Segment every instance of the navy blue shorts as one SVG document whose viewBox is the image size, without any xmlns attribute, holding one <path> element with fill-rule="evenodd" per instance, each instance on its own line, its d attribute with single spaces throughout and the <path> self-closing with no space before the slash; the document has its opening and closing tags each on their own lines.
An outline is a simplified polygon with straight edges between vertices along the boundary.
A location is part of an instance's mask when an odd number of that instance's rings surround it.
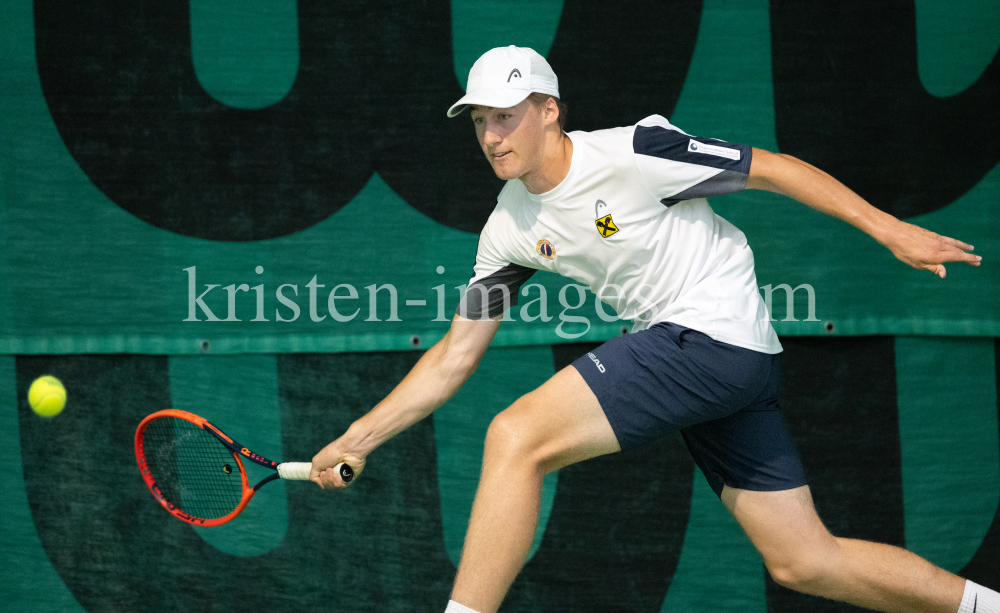
<svg viewBox="0 0 1000 613">
<path fill-rule="evenodd" d="M 778 491 L 806 485 L 805 474 L 777 402 L 780 382 L 780 354 L 766 354 L 717 341 L 700 332 L 666 321 L 643 331 L 614 338 L 572 362 L 600 402 L 623 451 L 680 431 L 693 458 L 718 496 L 724 485 L 745 490 Z"/>
</svg>

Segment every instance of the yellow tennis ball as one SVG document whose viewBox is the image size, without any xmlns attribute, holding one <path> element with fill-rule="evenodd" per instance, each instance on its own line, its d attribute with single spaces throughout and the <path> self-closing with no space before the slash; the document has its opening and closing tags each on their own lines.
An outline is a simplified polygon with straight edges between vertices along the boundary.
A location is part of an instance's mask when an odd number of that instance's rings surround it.
<svg viewBox="0 0 1000 613">
<path fill-rule="evenodd" d="M 62 411 L 66 403 L 67 393 L 62 383 L 56 378 L 49 375 L 38 377 L 31 385 L 28 394 L 29 404 L 38 415 L 45 417 L 53 417 Z"/>
</svg>

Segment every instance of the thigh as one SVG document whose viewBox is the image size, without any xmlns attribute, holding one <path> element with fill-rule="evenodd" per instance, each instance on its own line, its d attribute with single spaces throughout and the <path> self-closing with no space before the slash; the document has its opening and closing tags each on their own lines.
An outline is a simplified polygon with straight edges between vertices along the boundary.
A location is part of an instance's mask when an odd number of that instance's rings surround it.
<svg viewBox="0 0 1000 613">
<path fill-rule="evenodd" d="M 763 557 L 768 569 L 788 567 L 804 559 L 823 560 L 834 560 L 837 555 L 837 544 L 818 516 L 814 506 L 809 487 L 803 486 L 788 490 L 770 492 L 743 490 L 726 486 L 722 492 L 721 499 Z"/>
<path fill-rule="evenodd" d="M 508 445 L 515 444 L 525 453 L 530 453 L 546 473 L 570 464 L 598 456 L 621 451 L 618 441 L 597 398 L 575 367 L 567 366 L 534 391 L 522 397 L 510 407 L 498 415 L 491 427 L 491 431 Z"/>
</svg>

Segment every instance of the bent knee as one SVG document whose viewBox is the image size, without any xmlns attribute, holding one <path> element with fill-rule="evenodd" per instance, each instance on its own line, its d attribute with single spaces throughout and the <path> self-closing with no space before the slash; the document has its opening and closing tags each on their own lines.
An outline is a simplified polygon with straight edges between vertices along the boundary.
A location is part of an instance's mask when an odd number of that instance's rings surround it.
<svg viewBox="0 0 1000 613">
<path fill-rule="evenodd" d="M 553 460 L 562 456 L 573 437 L 567 437 L 565 424 L 555 423 L 546 417 L 546 407 L 538 404 L 529 393 L 517 401 L 510 407 L 496 416 L 492 421 L 487 432 L 485 448 L 484 461 L 489 462 L 502 461 L 506 463 L 528 464 L 543 474 L 551 472 Z"/>
<path fill-rule="evenodd" d="M 485 449 L 487 457 L 501 457 L 524 458 L 529 457 L 538 445 L 538 434 L 532 424 L 530 419 L 521 408 L 519 400 L 515 405 L 498 414 L 492 421 L 487 431 Z"/>
<path fill-rule="evenodd" d="M 771 560 L 765 559 L 765 565 L 769 573 L 776 583 L 782 586 L 796 591 L 808 593 L 817 593 L 817 588 L 833 577 L 836 571 L 836 555 L 826 551 L 821 546 L 814 549 L 803 549 L 792 555 L 784 555 Z"/>
<path fill-rule="evenodd" d="M 778 564 L 766 565 L 769 573 L 774 581 L 781 586 L 800 592 L 809 592 L 809 586 L 817 583 L 825 575 L 819 567 L 801 563 Z"/>
<path fill-rule="evenodd" d="M 801 592 L 817 593 L 817 589 L 837 573 L 842 561 L 842 553 L 836 538 L 818 523 L 818 518 L 811 530 L 796 530 L 792 533 L 797 536 L 785 535 L 761 549 L 766 567 L 774 581 L 784 587 Z"/>
</svg>

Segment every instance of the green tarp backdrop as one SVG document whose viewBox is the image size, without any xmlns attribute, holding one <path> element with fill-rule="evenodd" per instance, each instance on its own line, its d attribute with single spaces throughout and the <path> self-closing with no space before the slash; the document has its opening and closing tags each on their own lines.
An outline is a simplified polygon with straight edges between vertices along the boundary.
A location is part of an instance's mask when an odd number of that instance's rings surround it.
<svg viewBox="0 0 1000 613">
<path fill-rule="evenodd" d="M 363 479 L 342 496 L 327 496 L 307 484 L 269 485 L 238 520 L 220 529 L 194 529 L 164 514 L 145 490 L 135 466 L 130 435 L 144 414 L 170 406 L 203 414 L 267 456 L 305 461 L 384 396 L 446 329 L 474 262 L 478 234 L 501 188 L 478 149 L 468 117 L 445 118 L 477 56 L 494 45 L 529 45 L 547 57 L 558 75 L 571 131 L 616 127 L 659 113 L 687 132 L 787 153 L 814 163 L 895 216 L 975 245 L 983 266 L 949 265 L 946 281 L 907 267 L 864 233 L 788 199 L 754 191 L 711 200 L 715 211 L 746 232 L 785 352 L 782 402 L 804 459 L 821 514 L 836 533 L 906 545 L 948 569 L 1000 587 L 1000 453 L 997 391 L 1000 312 L 1000 4 L 985 0 L 867 2 L 448 0 L 334 3 L 318 0 L 2 1 L 0 32 L 0 495 L 1 602 L 16 611 L 263 610 L 443 610 L 475 492 L 485 430 L 494 414 L 627 324 L 573 281 L 542 272 L 501 329 L 477 373 L 449 404 L 375 453 Z M 542 519 L 531 558 L 505 606 L 512 611 L 848 611 L 852 608 L 793 595 L 768 579 L 757 554 L 693 467 L 679 439 L 671 438 L 625 455 L 569 468 L 547 477 Z M 67 409 L 53 420 L 38 419 L 25 404 L 26 387 L 40 374 L 56 374 L 70 390 Z"/>
</svg>

